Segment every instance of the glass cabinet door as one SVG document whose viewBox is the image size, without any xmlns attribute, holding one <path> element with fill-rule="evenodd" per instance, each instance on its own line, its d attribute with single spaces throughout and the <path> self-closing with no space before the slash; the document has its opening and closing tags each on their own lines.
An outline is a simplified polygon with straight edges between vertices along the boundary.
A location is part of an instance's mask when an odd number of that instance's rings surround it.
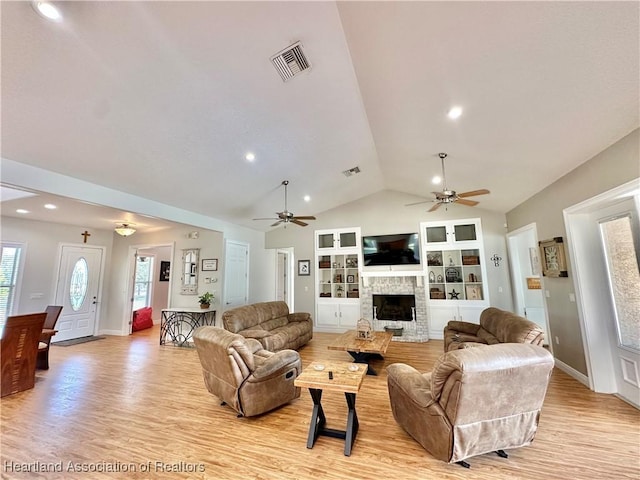
<svg viewBox="0 0 640 480">
<path fill-rule="evenodd" d="M 355 232 L 345 232 L 339 234 L 340 246 L 342 248 L 357 247 L 357 236 Z"/>
<path fill-rule="evenodd" d="M 454 226 L 455 241 L 459 242 L 462 241 L 473 241 L 477 240 L 476 228 L 476 224 L 459 224 Z"/>
<path fill-rule="evenodd" d="M 447 234 L 445 225 L 440 225 L 438 226 L 426 227 L 426 243 L 440 243 L 447 242 Z"/>
<path fill-rule="evenodd" d="M 334 248 L 334 234 L 332 233 L 329 233 L 325 234 L 319 234 L 318 237 L 318 249 L 329 249 Z"/>
</svg>

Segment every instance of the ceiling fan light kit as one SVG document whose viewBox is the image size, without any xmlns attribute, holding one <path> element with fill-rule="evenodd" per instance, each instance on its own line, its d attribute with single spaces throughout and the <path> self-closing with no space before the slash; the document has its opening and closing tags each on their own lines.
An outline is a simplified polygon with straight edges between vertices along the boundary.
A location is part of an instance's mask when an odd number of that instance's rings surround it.
<svg viewBox="0 0 640 480">
<path fill-rule="evenodd" d="M 272 227 L 278 226 L 283 223 L 285 224 L 285 229 L 287 223 L 291 223 L 295 224 L 299 226 L 306 226 L 309 224 L 301 220 L 314 220 L 317 218 L 313 216 L 297 216 L 292 213 L 288 211 L 287 202 L 287 187 L 289 183 L 289 180 L 285 180 L 280 184 L 284 186 L 284 195 L 285 201 L 284 210 L 281 212 L 276 212 L 277 217 L 256 218 L 252 220 L 278 220 L 270 226 Z"/>
<path fill-rule="evenodd" d="M 432 212 L 438 209 L 442 205 L 457 203 L 468 206 L 475 206 L 480 202 L 473 200 L 468 200 L 467 197 L 489 194 L 491 192 L 486 189 L 481 189 L 459 193 L 459 194 L 454 190 L 449 190 L 447 186 L 444 163 L 444 160 L 447 158 L 448 154 L 443 152 L 438 154 L 441 161 L 442 174 L 441 178 L 443 187 L 442 191 L 436 192 L 432 192 L 435 196 L 435 200 L 429 200 L 417 202 L 405 205 L 406 206 L 411 206 L 431 202 L 436 202 L 427 212 Z"/>
</svg>

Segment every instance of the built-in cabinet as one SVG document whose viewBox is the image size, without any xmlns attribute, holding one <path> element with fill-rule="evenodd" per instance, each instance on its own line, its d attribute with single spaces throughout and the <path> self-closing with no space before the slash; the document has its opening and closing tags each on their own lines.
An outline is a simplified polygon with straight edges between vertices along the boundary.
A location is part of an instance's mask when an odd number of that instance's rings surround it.
<svg viewBox="0 0 640 480">
<path fill-rule="evenodd" d="M 362 262 L 360 228 L 351 228 L 328 230 L 319 230 L 315 232 L 316 292 L 316 327 L 330 331 L 341 331 L 351 328 L 355 328 L 360 316 L 360 282 L 361 278 L 360 269 Z"/>
<path fill-rule="evenodd" d="M 449 320 L 460 320 L 477 323 L 481 312 L 489 303 L 480 219 L 471 219 L 421 223 L 421 233 L 428 303 L 429 307 L 429 333 L 432 338 L 442 338 L 443 329 Z"/>
</svg>

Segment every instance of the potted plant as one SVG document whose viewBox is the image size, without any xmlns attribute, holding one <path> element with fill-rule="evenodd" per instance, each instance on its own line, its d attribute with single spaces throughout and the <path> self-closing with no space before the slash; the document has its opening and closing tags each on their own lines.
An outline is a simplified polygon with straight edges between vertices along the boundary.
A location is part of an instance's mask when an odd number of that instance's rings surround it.
<svg viewBox="0 0 640 480">
<path fill-rule="evenodd" d="M 209 292 L 207 292 L 199 296 L 199 300 L 200 306 L 203 309 L 208 309 L 210 306 L 211 301 L 214 299 L 214 295 Z"/>
</svg>

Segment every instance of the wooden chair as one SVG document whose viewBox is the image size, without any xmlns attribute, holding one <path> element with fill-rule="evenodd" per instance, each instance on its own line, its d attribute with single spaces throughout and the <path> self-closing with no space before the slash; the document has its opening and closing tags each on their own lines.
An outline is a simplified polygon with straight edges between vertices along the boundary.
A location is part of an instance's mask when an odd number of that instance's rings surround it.
<svg viewBox="0 0 640 480">
<path fill-rule="evenodd" d="M 8 317 L 3 330 L 0 345 L 1 388 L 0 393 L 2 397 L 25 390 L 33 388 L 35 383 L 35 374 L 38 345 L 46 316 L 46 312 L 41 313 L 13 316 Z"/>
<path fill-rule="evenodd" d="M 53 306 L 51 305 L 46 308 L 45 312 L 47 315 L 44 323 L 43 332 L 41 333 L 37 359 L 37 369 L 49 369 L 49 360 L 48 358 L 50 345 L 52 336 L 56 334 L 55 326 L 63 308 L 62 306 Z"/>
</svg>

